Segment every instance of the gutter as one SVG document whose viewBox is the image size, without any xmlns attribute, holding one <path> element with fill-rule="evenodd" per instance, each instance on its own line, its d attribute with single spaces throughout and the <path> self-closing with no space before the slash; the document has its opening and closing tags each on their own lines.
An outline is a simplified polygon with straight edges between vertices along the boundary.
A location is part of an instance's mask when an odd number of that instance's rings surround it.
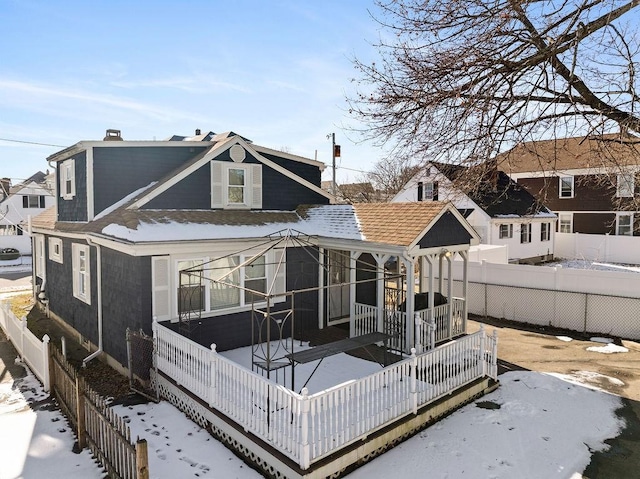
<svg viewBox="0 0 640 479">
<path fill-rule="evenodd" d="M 85 368 L 88 362 L 102 354 L 103 350 L 103 326 L 102 303 L 101 272 L 101 246 L 93 242 L 88 236 L 86 239 L 89 245 L 95 247 L 97 255 L 96 261 L 97 267 L 97 316 L 98 338 L 98 349 L 85 358 L 83 360 L 82 367 Z"/>
</svg>

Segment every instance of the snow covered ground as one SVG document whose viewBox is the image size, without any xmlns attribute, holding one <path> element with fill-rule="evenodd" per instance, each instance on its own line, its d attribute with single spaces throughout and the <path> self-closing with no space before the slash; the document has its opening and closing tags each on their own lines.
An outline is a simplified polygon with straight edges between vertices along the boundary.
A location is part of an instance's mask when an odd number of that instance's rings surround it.
<svg viewBox="0 0 640 479">
<path fill-rule="evenodd" d="M 349 475 L 352 479 L 378 477 L 423 477 L 427 470 L 431 478 L 557 478 L 578 479 L 590 460 L 590 452 L 605 449 L 604 440 L 616 436 L 623 425 L 614 412 L 622 405 L 619 397 L 581 385 L 590 382 L 589 374 L 562 377 L 532 372 L 510 372 L 500 377 L 501 385 L 498 390 L 463 408 Z M 102 474 L 86 449 L 78 455 L 72 452 L 74 437 L 60 412 L 38 406 L 46 397 L 36 379 L 29 373 L 26 378 L 0 385 L 0 479 L 20 479 L 54 477 L 86 479 L 101 478 Z M 151 479 L 188 478 L 257 478 L 261 476 L 167 402 L 128 406 L 114 406 L 115 411 L 128 421 L 134 436 L 148 440 Z M 335 357 L 343 371 L 350 370 L 354 378 L 371 369 L 371 363 L 342 354 Z M 322 387 L 325 380 L 335 385 L 335 367 L 320 368 L 314 377 L 315 387 Z"/>
<path fill-rule="evenodd" d="M 640 266 L 636 265 L 609 263 L 578 259 L 571 260 L 559 260 L 547 263 L 542 266 L 560 266 L 564 268 L 580 269 L 597 270 L 608 271 L 629 272 L 640 273 Z"/>
</svg>

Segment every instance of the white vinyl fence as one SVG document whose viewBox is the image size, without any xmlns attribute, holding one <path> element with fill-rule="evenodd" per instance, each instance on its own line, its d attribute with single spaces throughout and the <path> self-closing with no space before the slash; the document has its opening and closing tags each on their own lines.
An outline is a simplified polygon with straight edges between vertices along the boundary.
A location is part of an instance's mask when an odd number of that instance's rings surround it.
<svg viewBox="0 0 640 479">
<path fill-rule="evenodd" d="M 27 328 L 27 322 L 26 318 L 17 318 L 12 312 L 8 301 L 5 301 L 0 304 L 0 325 L 16 349 L 22 361 L 26 363 L 34 374 L 43 384 L 44 390 L 48 392 L 50 388 L 49 369 L 49 342 L 50 338 L 46 334 L 41 341 Z"/>
<path fill-rule="evenodd" d="M 640 341 L 640 273 L 588 270 L 539 266 L 482 263 L 469 263 L 468 308 L 469 313 L 537 325 L 554 327 L 587 333 L 601 333 Z M 462 269 L 454 265 L 454 294 L 462 291 Z"/>
<path fill-rule="evenodd" d="M 497 336 L 488 336 L 484 330 L 431 350 L 391 365 L 368 377 L 350 381 L 311 395 L 305 389 L 299 394 L 260 376 L 218 354 L 214 346 L 206 348 L 154 322 L 157 366 L 159 370 L 244 428 L 275 447 L 306 470 L 312 464 L 405 416 L 417 413 L 418 409 L 477 379 L 485 377 L 497 378 Z"/>
<path fill-rule="evenodd" d="M 603 235 L 593 234 L 567 233 L 555 233 L 554 252 L 555 257 L 567 259 L 582 259 L 594 261 L 629 264 L 640 264 L 640 236 Z"/>
</svg>

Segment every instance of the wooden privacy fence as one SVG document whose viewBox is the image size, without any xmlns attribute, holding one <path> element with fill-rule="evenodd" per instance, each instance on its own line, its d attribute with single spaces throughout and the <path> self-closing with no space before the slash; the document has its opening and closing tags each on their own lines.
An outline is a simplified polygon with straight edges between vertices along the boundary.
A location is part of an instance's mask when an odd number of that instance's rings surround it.
<svg viewBox="0 0 640 479">
<path fill-rule="evenodd" d="M 11 310 L 9 301 L 3 301 L 0 305 L 0 325 L 16 349 L 22 360 L 43 384 L 44 390 L 48 392 L 50 388 L 49 369 L 49 336 L 45 334 L 41 341 L 28 329 L 26 318 L 17 318 Z"/>
<path fill-rule="evenodd" d="M 63 413 L 68 419 L 77 435 L 79 448 L 89 447 L 93 454 L 105 469 L 110 478 L 119 479 L 149 479 L 147 445 L 146 440 L 137 440 L 135 444 L 131 440 L 130 429 L 123 419 L 115 414 L 103 398 L 89 387 L 75 369 L 55 347 L 51 347 L 50 361 L 51 394 L 57 401 Z"/>
</svg>

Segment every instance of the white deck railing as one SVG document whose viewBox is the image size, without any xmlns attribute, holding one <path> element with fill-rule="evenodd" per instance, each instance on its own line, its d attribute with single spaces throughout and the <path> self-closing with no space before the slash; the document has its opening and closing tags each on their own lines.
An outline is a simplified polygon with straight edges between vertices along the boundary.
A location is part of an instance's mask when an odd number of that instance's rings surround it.
<svg viewBox="0 0 640 479">
<path fill-rule="evenodd" d="M 38 339 L 28 328 L 26 318 L 19 318 L 15 316 L 11 310 L 9 302 L 5 301 L 0 304 L 0 325 L 16 349 L 22 361 L 26 363 L 34 374 L 43 384 L 44 390 L 48 392 L 50 387 L 49 368 L 49 358 L 48 349 L 50 339 L 48 335 L 44 335 L 42 340 Z"/>
<path fill-rule="evenodd" d="M 461 335 L 466 332 L 466 323 L 464 315 L 464 306 L 465 300 L 461 298 L 452 298 L 451 303 L 435 306 L 432 315 L 429 309 L 414 312 L 415 336 L 415 346 L 418 352 L 430 349 L 437 344 Z M 380 331 L 378 317 L 378 307 L 359 303 L 355 303 L 354 331 L 356 336 Z M 391 339 L 393 349 L 405 351 L 409 349 L 404 340 L 404 327 L 398 336 Z M 401 325 L 406 324 L 406 313 L 395 310 L 387 310 L 387 318 L 394 319 Z M 451 309 L 451 322 L 449 315 Z"/>
<path fill-rule="evenodd" d="M 497 337 L 487 336 L 484 330 L 419 355 L 414 354 L 409 358 L 364 378 L 350 381 L 311 395 L 305 389 L 299 394 L 267 380 L 218 354 L 213 346 L 210 350 L 158 324 L 154 324 L 154 332 L 158 369 L 244 428 L 275 447 L 305 469 L 315 462 L 367 436 L 404 416 L 417 413 L 418 409 L 481 377 L 497 378 Z"/>
</svg>

